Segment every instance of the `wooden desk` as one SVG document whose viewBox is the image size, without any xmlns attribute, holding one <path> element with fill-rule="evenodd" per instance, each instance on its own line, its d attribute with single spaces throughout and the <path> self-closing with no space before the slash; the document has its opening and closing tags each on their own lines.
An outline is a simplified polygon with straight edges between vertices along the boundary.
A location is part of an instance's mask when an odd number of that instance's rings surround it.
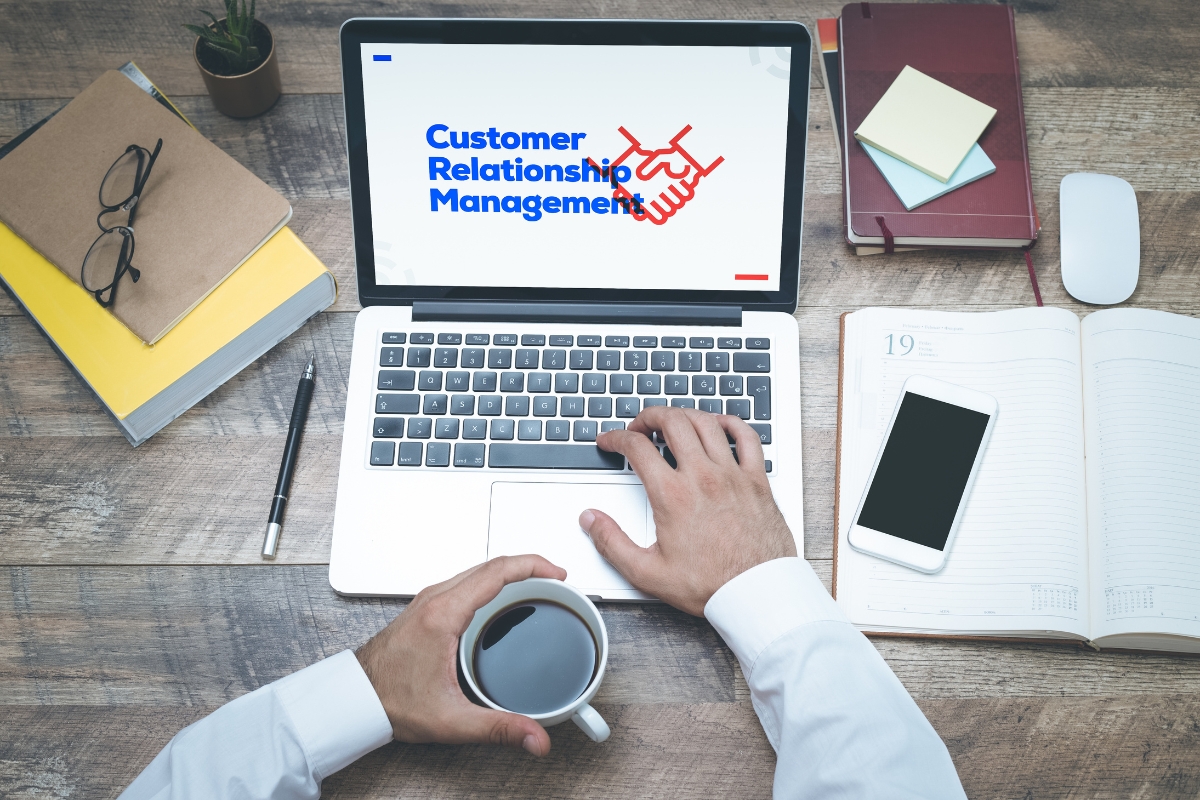
<svg viewBox="0 0 1200 800">
<path fill-rule="evenodd" d="M 405 606 L 402 601 L 341 599 L 328 588 L 327 567 L 355 294 L 336 28 L 349 16 L 396 14 L 745 17 L 813 20 L 838 13 L 839 2 L 634 2 L 402 3 L 273 1 L 258 6 L 277 36 L 286 94 L 270 113 L 248 122 L 224 118 L 210 107 L 179 22 L 196 22 L 195 3 L 142 0 L 111 4 L 64 0 L 54 4 L 0 3 L 0 141 L 6 141 L 86 87 L 101 72 L 133 58 L 210 138 L 293 201 L 293 228 L 339 276 L 339 302 L 137 450 L 131 449 L 91 397 L 9 299 L 0 295 L 0 551 L 10 587 L 0 598 L 0 797 L 114 797 L 178 729 L 252 689 L 367 639 Z M 1084 170 L 1121 174 L 1137 188 L 1142 217 L 1142 275 L 1131 305 L 1200 315 L 1200 24 L 1186 2 L 1018 3 L 1017 24 L 1035 193 L 1044 227 L 1034 254 L 1046 302 L 1086 312 L 1063 292 L 1058 272 L 1058 182 L 1065 173 Z M 1200 790 L 1200 660 L 1162 655 L 1095 653 L 1065 647 L 877 640 L 875 644 L 943 736 L 970 797 L 1194 797 Z M 490 747 L 388 746 L 325 782 L 326 797 L 769 797 L 775 757 L 759 726 L 735 660 L 707 623 L 662 606 L 605 606 L 613 643 L 609 675 L 596 701 L 615 731 L 607 745 L 595 746 L 569 724 L 553 730 L 554 752 L 544 761 Z M 848 309 L 881 304 L 982 310 L 1031 305 L 1033 300 L 1020 254 L 959 252 L 855 258 L 841 241 L 838 164 L 819 70 L 814 62 L 799 320 L 803 366 L 805 554 L 828 580 L 831 559 L 838 315 Z M 298 375 L 307 350 L 315 350 L 320 371 L 279 559 L 266 566 L 257 555 Z"/>
</svg>

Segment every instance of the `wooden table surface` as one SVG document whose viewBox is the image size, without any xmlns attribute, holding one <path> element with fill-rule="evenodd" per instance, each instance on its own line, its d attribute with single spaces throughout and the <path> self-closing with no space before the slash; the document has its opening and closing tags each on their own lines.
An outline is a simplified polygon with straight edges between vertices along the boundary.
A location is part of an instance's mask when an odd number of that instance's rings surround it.
<svg viewBox="0 0 1200 800">
<path fill-rule="evenodd" d="M 294 229 L 339 277 L 339 302 L 143 445 L 133 450 L 13 302 L 0 295 L 0 550 L 11 588 L 0 596 L 0 798 L 114 797 L 178 729 L 248 691 L 367 639 L 405 606 L 402 601 L 339 598 L 326 579 L 356 297 L 336 29 L 347 17 L 392 15 L 761 18 L 814 21 L 839 12 L 837 2 L 628 1 L 409 2 L 266 0 L 258 11 L 275 32 L 286 94 L 269 113 L 244 122 L 214 112 L 178 23 L 199 20 L 194 1 L 150 0 L 119 2 L 0 0 L 0 143 L 7 140 L 81 91 L 102 72 L 133 58 L 211 139 L 292 201 Z M 1034 254 L 1046 303 L 1088 313 L 1062 289 L 1058 268 L 1058 182 L 1070 171 L 1098 171 L 1123 176 L 1136 188 L 1142 219 L 1142 277 L 1129 305 L 1200 315 L 1200 22 L 1190 3 L 1113 0 L 1070 2 L 1015 1 L 1035 199 L 1044 225 Z M 1200 659 L 1152 654 L 1097 653 L 1068 647 L 878 639 L 874 643 L 944 738 L 970 797 L 1196 797 L 1200 792 Z M 570 725 L 553 729 L 553 753 L 543 761 L 497 748 L 388 745 L 325 782 L 326 797 L 768 797 L 776 758 L 758 724 L 736 661 L 708 624 L 661 605 L 603 607 L 612 637 L 611 671 L 595 702 L 614 729 L 610 742 L 596 746 Z M 827 581 L 831 567 L 838 315 L 869 304 L 987 311 L 1033 304 L 1020 254 L 950 252 L 856 258 L 841 240 L 838 162 L 820 72 L 814 59 L 799 310 L 803 379 L 805 555 Z M 316 350 L 320 371 L 279 560 L 265 566 L 257 554 L 298 376 L 308 350 Z"/>
</svg>

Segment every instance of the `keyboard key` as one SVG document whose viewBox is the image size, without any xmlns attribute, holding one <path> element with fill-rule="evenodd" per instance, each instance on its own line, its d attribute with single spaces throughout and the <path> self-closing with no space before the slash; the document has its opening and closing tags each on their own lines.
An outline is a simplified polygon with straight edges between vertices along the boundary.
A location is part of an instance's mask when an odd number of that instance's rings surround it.
<svg viewBox="0 0 1200 800">
<path fill-rule="evenodd" d="M 469 416 L 474 414 L 475 396 L 470 394 L 456 394 L 451 396 L 450 407 L 450 414 L 457 416 Z"/>
<path fill-rule="evenodd" d="M 529 415 L 530 405 L 530 398 L 526 396 L 511 395 L 505 398 L 505 415 L 522 417 Z"/>
<path fill-rule="evenodd" d="M 549 349 L 542 352 L 542 368 L 546 370 L 562 370 L 566 368 L 566 351 L 559 349 Z"/>
<path fill-rule="evenodd" d="M 489 371 L 478 371 L 474 373 L 472 381 L 472 390 L 478 392 L 493 392 L 497 390 L 497 373 Z"/>
<path fill-rule="evenodd" d="M 602 341 L 600 336 L 579 336 L 576 344 L 580 347 L 597 347 L 601 346 Z"/>
<path fill-rule="evenodd" d="M 382 342 L 385 344 L 406 344 L 406 333 L 400 332 L 385 332 L 382 337 Z"/>
<path fill-rule="evenodd" d="M 488 357 L 488 367 L 492 369 L 509 369 L 512 365 L 512 350 L 508 349 L 490 349 Z M 495 338 L 499 339 L 499 335 Z"/>
<path fill-rule="evenodd" d="M 697 396 L 714 395 L 716 391 L 716 376 L 710 375 L 696 375 L 692 377 L 692 394 Z"/>
<path fill-rule="evenodd" d="M 764 462 L 765 472 L 771 473 L 773 469 L 773 465 L 771 460 L 765 460 Z"/>
<path fill-rule="evenodd" d="M 566 417 L 582 417 L 584 414 L 584 397 L 565 397 L 561 398 L 560 409 L 561 416 Z"/>
<path fill-rule="evenodd" d="M 461 361 L 460 366 L 465 369 L 476 369 L 484 367 L 485 363 L 485 350 L 482 348 L 464 348 L 461 352 Z"/>
<path fill-rule="evenodd" d="M 746 341 L 746 348 L 753 350 L 766 350 L 770 348 L 770 338 L 748 338 Z"/>
<path fill-rule="evenodd" d="M 570 369 L 579 371 L 590 370 L 593 368 L 593 359 L 594 353 L 589 350 L 572 350 L 570 353 Z"/>
<path fill-rule="evenodd" d="M 432 419 L 421 417 L 413 417 L 408 420 L 407 433 L 409 439 L 426 439 L 430 438 L 432 430 Z"/>
<path fill-rule="evenodd" d="M 444 368 L 453 368 L 457 366 L 458 352 L 457 348 L 437 348 L 434 352 L 434 366 Z"/>
<path fill-rule="evenodd" d="M 546 372 L 535 372 L 529 374 L 527 380 L 527 391 L 532 394 L 537 393 L 547 393 L 551 391 L 552 381 L 552 377 L 550 373 Z"/>
<path fill-rule="evenodd" d="M 487 421 L 482 419 L 468 419 L 463 421 L 462 426 L 462 438 L 470 440 L 481 440 L 486 437 L 487 427 Z"/>
<path fill-rule="evenodd" d="M 614 430 L 624 430 L 626 425 L 625 421 L 605 421 L 600 424 L 600 432 L 605 433 Z"/>
<path fill-rule="evenodd" d="M 549 345 L 553 347 L 571 347 L 574 343 L 574 337 L 571 335 L 553 335 L 549 337 Z"/>
<path fill-rule="evenodd" d="M 422 461 L 422 455 L 423 445 L 419 442 L 406 442 L 400 444 L 397 462 L 397 466 L 419 466 Z"/>
<path fill-rule="evenodd" d="M 499 346 L 514 346 L 518 344 L 518 338 L 516 334 L 496 334 L 493 338 L 493 344 Z"/>
<path fill-rule="evenodd" d="M 432 352 L 431 348 L 424 348 L 410 347 L 408 351 L 407 360 L 407 366 L 417 368 L 430 366 Z"/>
<path fill-rule="evenodd" d="M 557 397 L 553 396 L 537 396 L 533 398 L 533 414 L 537 417 L 554 417 L 557 413 Z"/>
<path fill-rule="evenodd" d="M 405 351 L 403 347 L 383 347 L 380 352 L 379 366 L 383 367 L 394 366 L 396 367 L 403 366 L 403 360 Z"/>
<path fill-rule="evenodd" d="M 449 465 L 450 455 L 450 444 L 443 442 L 430 442 L 426 449 L 426 454 L 425 465 L 432 467 L 445 467 Z"/>
<path fill-rule="evenodd" d="M 673 469 L 677 469 L 678 465 L 677 460 L 668 447 L 664 447 L 662 451 L 662 456 Z"/>
<path fill-rule="evenodd" d="M 742 346 L 742 339 L 737 337 L 719 337 L 717 340 L 717 346 L 722 349 L 740 349 Z"/>
<path fill-rule="evenodd" d="M 770 377 L 762 376 L 756 376 L 747 378 L 747 394 L 754 398 L 754 420 L 766 420 L 771 419 L 771 386 Z"/>
<path fill-rule="evenodd" d="M 671 401 L 671 406 L 678 408 L 695 408 L 695 400 L 691 398 L 673 398 Z"/>
<path fill-rule="evenodd" d="M 703 368 L 703 363 L 702 354 L 697 352 L 681 352 L 679 355 L 679 371 L 684 372 L 700 372 Z"/>
<path fill-rule="evenodd" d="M 619 351 L 613 350 L 601 350 L 597 352 L 597 369 L 604 370 L 615 370 L 620 369 L 621 360 Z"/>
<path fill-rule="evenodd" d="M 428 415 L 444 415 L 448 408 L 448 399 L 446 394 L 425 394 L 421 413 Z"/>
<path fill-rule="evenodd" d="M 664 392 L 668 395 L 686 395 L 688 392 L 688 378 L 684 375 L 667 375 L 664 380 Z"/>
<path fill-rule="evenodd" d="M 749 399 L 731 399 L 726 401 L 726 414 L 737 417 L 743 420 L 749 420 L 751 416 Z"/>
<path fill-rule="evenodd" d="M 772 443 L 771 426 L 770 424 L 757 423 L 750 423 L 750 425 L 758 434 L 760 439 L 760 443 L 766 445 Z"/>
<path fill-rule="evenodd" d="M 404 418 L 376 417 L 373 424 L 373 436 L 376 438 L 403 438 Z"/>
<path fill-rule="evenodd" d="M 643 403 L 643 408 L 648 408 L 654 406 L 665 406 L 668 404 L 666 398 L 646 398 Z"/>
<path fill-rule="evenodd" d="M 615 394 L 632 394 L 634 389 L 634 379 L 632 375 L 628 374 L 615 374 L 609 377 L 609 392 Z"/>
<path fill-rule="evenodd" d="M 610 470 L 623 470 L 625 465 L 624 457 L 617 453 L 606 452 L 593 445 L 544 444 L 494 444 L 489 448 L 488 461 L 490 468 L 544 468 Z"/>
<path fill-rule="evenodd" d="M 656 371 L 673 371 L 675 368 L 675 353 L 667 351 L 656 351 L 651 354 L 651 368 Z"/>
<path fill-rule="evenodd" d="M 514 438 L 515 424 L 514 420 L 502 419 L 493 419 L 490 424 L 490 437 L 494 440 L 511 440 Z"/>
<path fill-rule="evenodd" d="M 459 443 L 454 445 L 454 467 L 460 467 L 483 468 L 485 461 L 485 444 L 471 444 Z"/>
<path fill-rule="evenodd" d="M 598 434 L 598 423 L 594 421 L 582 420 L 576 420 L 574 424 L 573 439 L 578 442 L 595 442 Z"/>
<path fill-rule="evenodd" d="M 395 442 L 385 441 L 372 442 L 371 449 L 370 463 L 374 466 L 392 466 L 394 462 L 395 446 Z"/>
<path fill-rule="evenodd" d="M 540 347 L 545 345 L 546 341 L 546 335 L 530 334 L 526 334 L 521 336 L 520 344 L 524 347 Z"/>
<path fill-rule="evenodd" d="M 593 397 L 588 399 L 588 416 L 594 418 L 606 418 L 612 416 L 612 398 L 606 397 Z"/>
<path fill-rule="evenodd" d="M 722 352 L 705 353 L 705 368 L 707 372 L 729 372 L 729 354 Z"/>
<path fill-rule="evenodd" d="M 434 344 L 434 335 L 431 333 L 413 333 L 410 340 L 412 344 Z"/>
<path fill-rule="evenodd" d="M 738 396 L 742 395 L 743 385 L 743 378 L 739 375 L 719 376 L 719 391 L 722 396 Z"/>
<path fill-rule="evenodd" d="M 536 349 L 517 349 L 515 364 L 518 369 L 537 369 L 539 364 L 540 351 Z"/>
<path fill-rule="evenodd" d="M 478 404 L 478 414 L 481 416 L 497 416 L 501 414 L 502 406 L 502 398 L 498 395 L 481 395 L 477 398 Z"/>
<path fill-rule="evenodd" d="M 656 374 L 646 374 L 644 375 L 639 375 L 637 379 L 637 390 L 638 394 L 647 395 L 656 395 L 660 393 L 661 389 L 661 376 Z"/>
<path fill-rule="evenodd" d="M 648 362 L 647 353 L 635 350 L 629 350 L 624 352 L 624 369 L 631 371 L 643 371 L 647 369 Z"/>
<path fill-rule="evenodd" d="M 441 371 L 421 371 L 418 380 L 418 390 L 425 392 L 439 391 L 442 387 L 442 380 L 443 376 Z"/>
<path fill-rule="evenodd" d="M 377 389 L 381 390 L 404 391 L 412 391 L 415 386 L 415 372 L 408 370 L 380 370 L 378 377 Z"/>
<path fill-rule="evenodd" d="M 636 397 L 620 397 L 616 399 L 616 417 L 632 418 L 637 416 L 640 410 L 640 399 Z M 651 400 L 647 400 L 648 405 Z"/>
<path fill-rule="evenodd" d="M 521 420 L 518 424 L 518 432 L 517 437 L 520 440 L 535 441 L 540 441 L 542 433 L 542 421 L 538 420 Z"/>
<path fill-rule="evenodd" d="M 579 376 L 574 373 L 560 373 L 555 374 L 554 380 L 555 392 L 560 393 L 573 393 L 578 392 Z"/>
<path fill-rule="evenodd" d="M 710 398 L 703 398 L 698 401 L 698 406 L 699 410 L 711 413 L 718 414 L 722 413 L 722 402 L 720 399 Z"/>
<path fill-rule="evenodd" d="M 689 347 L 696 349 L 711 349 L 714 345 L 714 341 L 712 337 L 691 337 L 689 340 Z"/>
<path fill-rule="evenodd" d="M 503 372 L 500 377 L 500 392 L 522 392 L 524 389 L 524 373 L 516 372 Z"/>
<path fill-rule="evenodd" d="M 452 371 L 446 373 L 445 380 L 446 390 L 450 392 L 465 392 L 470 390 L 470 373 L 463 371 Z"/>
<path fill-rule="evenodd" d="M 661 343 L 664 348 L 680 349 L 686 346 L 686 341 L 684 337 L 663 337 Z"/>
<path fill-rule="evenodd" d="M 655 336 L 639 336 L 633 338 L 633 346 L 639 348 L 653 348 L 658 346 L 658 338 Z"/>
<path fill-rule="evenodd" d="M 434 428 L 434 436 L 438 439 L 457 439 L 460 427 L 460 420 L 455 418 L 444 418 L 436 421 Z"/>
<path fill-rule="evenodd" d="M 456 333 L 439 333 L 437 337 L 437 343 L 440 345 L 458 345 L 462 344 L 462 334 Z"/>
<path fill-rule="evenodd" d="M 735 372 L 744 373 L 764 373 L 770 371 L 770 354 L 763 352 L 740 352 L 734 354 L 733 366 Z"/>
<path fill-rule="evenodd" d="M 625 348 L 629 346 L 630 340 L 628 336 L 619 336 L 611 335 L 605 337 L 605 347 L 610 347 Z"/>
<path fill-rule="evenodd" d="M 582 388 L 583 393 L 596 394 L 603 394 L 606 390 L 606 376 L 602 373 L 589 373 L 583 375 Z"/>
<path fill-rule="evenodd" d="M 412 414 L 418 412 L 420 399 L 419 395 L 415 394 L 378 394 L 376 399 L 375 414 Z"/>
<path fill-rule="evenodd" d="M 465 343 L 469 345 L 488 345 L 490 342 L 490 335 L 486 334 L 467 334 L 465 338 Z"/>
<path fill-rule="evenodd" d="M 565 420 L 548 420 L 545 425 L 545 439 L 548 441 L 567 441 L 570 437 L 571 423 Z"/>
</svg>

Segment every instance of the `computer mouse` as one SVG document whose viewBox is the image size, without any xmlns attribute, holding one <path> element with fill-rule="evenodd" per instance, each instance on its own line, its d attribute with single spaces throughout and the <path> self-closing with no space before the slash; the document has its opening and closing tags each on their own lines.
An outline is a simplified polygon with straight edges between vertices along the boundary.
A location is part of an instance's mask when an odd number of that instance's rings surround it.
<svg viewBox="0 0 1200 800">
<path fill-rule="evenodd" d="M 1137 202 L 1133 187 L 1123 179 L 1109 175 L 1090 173 L 1074 173 L 1064 177 L 1060 184 L 1060 236 L 1062 281 L 1068 293 L 1081 302 L 1104 305 L 1120 303 L 1129 298 L 1136 287 L 1140 264 L 1140 229 Z"/>
</svg>

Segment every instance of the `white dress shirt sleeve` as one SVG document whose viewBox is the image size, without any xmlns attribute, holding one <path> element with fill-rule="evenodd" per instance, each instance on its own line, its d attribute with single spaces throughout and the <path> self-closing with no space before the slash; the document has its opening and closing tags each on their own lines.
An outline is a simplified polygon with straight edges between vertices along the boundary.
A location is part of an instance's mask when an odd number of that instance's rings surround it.
<svg viewBox="0 0 1200 800">
<path fill-rule="evenodd" d="M 391 741 L 393 731 L 379 699 L 354 654 L 347 650 L 234 700 L 178 733 L 122 794 L 120 800 L 180 800 L 226 798 L 263 798 L 278 800 L 320 797 L 322 780 L 371 751 Z"/>
<path fill-rule="evenodd" d="M 737 656 L 751 693 L 753 706 L 777 755 L 774 798 L 965 798 L 953 764 L 942 741 L 870 642 L 850 624 L 803 558 L 784 558 L 758 565 L 730 581 L 711 597 L 704 614 Z"/>
</svg>

